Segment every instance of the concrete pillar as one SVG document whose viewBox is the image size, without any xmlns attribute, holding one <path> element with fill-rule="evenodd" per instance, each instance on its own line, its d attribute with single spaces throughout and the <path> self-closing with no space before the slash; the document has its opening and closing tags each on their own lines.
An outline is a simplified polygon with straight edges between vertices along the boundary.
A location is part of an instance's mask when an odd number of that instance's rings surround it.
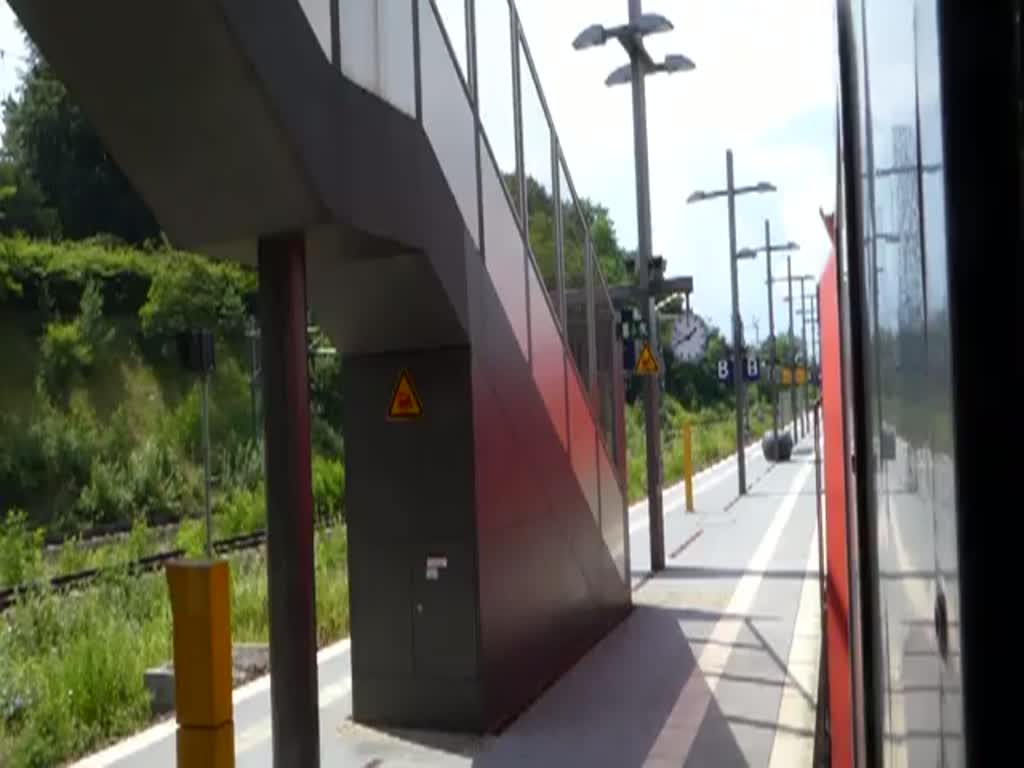
<svg viewBox="0 0 1024 768">
<path fill-rule="evenodd" d="M 297 233 L 261 238 L 258 249 L 259 291 L 263 353 L 267 519 L 267 548 L 273 759 L 274 766 L 319 766 L 318 688 L 316 658 L 313 517 L 306 325 L 304 236 Z"/>
</svg>

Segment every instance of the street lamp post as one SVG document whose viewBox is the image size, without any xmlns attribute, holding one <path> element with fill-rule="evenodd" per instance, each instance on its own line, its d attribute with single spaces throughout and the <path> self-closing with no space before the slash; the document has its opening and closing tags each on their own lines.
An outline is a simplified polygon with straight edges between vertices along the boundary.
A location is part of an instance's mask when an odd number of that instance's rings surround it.
<svg viewBox="0 0 1024 768">
<path fill-rule="evenodd" d="M 718 190 L 711 192 L 700 190 L 694 192 L 686 199 L 688 204 L 726 196 L 728 203 L 729 242 L 729 254 L 732 300 L 733 352 L 733 373 L 736 402 L 736 445 L 739 495 L 744 495 L 746 491 L 744 436 L 746 390 L 742 368 L 743 343 L 742 322 L 739 310 L 738 281 L 737 263 L 739 256 L 736 249 L 735 200 L 736 195 L 754 192 L 772 192 L 777 191 L 775 186 L 765 181 L 749 186 L 737 188 L 734 181 L 732 149 L 727 149 L 726 154 L 726 168 L 727 186 L 725 190 Z"/>
<path fill-rule="evenodd" d="M 791 270 L 791 260 L 787 256 L 787 282 L 789 286 L 788 296 L 785 300 L 789 305 L 789 335 L 791 343 L 791 361 L 793 376 L 790 389 L 792 414 L 794 419 L 794 430 L 798 438 L 802 421 L 806 415 L 801 412 L 798 416 L 797 409 L 797 399 L 795 375 L 796 368 L 795 335 L 793 325 L 794 312 L 800 315 L 803 324 L 801 335 L 805 361 L 808 353 L 806 338 L 806 323 L 805 292 L 804 283 L 809 280 L 813 281 L 817 279 L 816 276 L 807 274 L 793 277 Z M 795 310 L 795 302 L 793 298 L 792 285 L 793 281 L 800 281 L 801 305 L 801 310 Z M 806 406 L 807 394 L 807 383 L 805 379 L 804 386 L 804 403 Z M 808 432 L 808 423 L 803 422 L 803 432 L 805 437 Z"/>
<path fill-rule="evenodd" d="M 654 62 L 644 45 L 643 39 L 646 35 L 670 31 L 674 27 L 669 20 L 657 14 L 643 14 L 641 0 L 628 0 L 629 23 L 607 28 L 598 24 L 587 27 L 574 39 L 573 46 L 576 50 L 602 45 L 610 39 L 618 40 L 629 57 L 629 63 L 612 71 L 606 79 L 607 86 L 632 83 L 632 99 L 638 230 L 638 250 L 635 268 L 638 298 L 644 310 L 653 351 L 658 355 L 658 332 L 657 313 L 651 293 L 650 263 L 652 259 L 651 215 L 645 91 L 645 76 L 658 72 L 673 73 L 693 70 L 696 65 L 688 58 L 679 54 L 668 55 L 661 63 Z M 648 376 L 644 393 L 649 526 L 651 546 L 651 568 L 654 573 L 665 567 L 660 422 L 660 384 L 658 376 Z"/>
<path fill-rule="evenodd" d="M 802 344 L 805 368 L 807 368 L 809 353 L 807 342 L 807 313 L 805 301 L 806 297 L 804 284 L 801 280 L 801 318 Z M 804 428 L 804 434 L 807 435 L 809 431 L 808 416 L 807 412 L 808 402 L 808 385 L 807 376 L 805 375 L 802 392 L 803 392 L 802 417 Z"/>
<path fill-rule="evenodd" d="M 812 347 L 814 351 L 814 357 L 815 369 L 820 372 L 821 358 L 820 346 L 821 342 L 820 313 L 819 295 L 812 293 L 812 308 L 811 312 L 812 330 Z"/>
<path fill-rule="evenodd" d="M 807 312 L 807 319 L 810 329 L 810 352 L 811 356 L 810 363 L 810 371 L 820 371 L 820 353 L 818 347 L 820 340 L 818 337 L 820 331 L 816 328 L 819 320 L 817 313 L 812 309 Z M 813 299 L 813 293 L 808 298 Z M 813 309 L 814 304 L 812 300 L 811 305 Z"/>
<path fill-rule="evenodd" d="M 791 416 L 794 423 L 794 429 L 795 443 L 799 438 L 799 422 L 797 414 L 796 383 L 795 379 L 796 371 L 796 359 L 794 339 L 794 317 L 793 312 L 794 308 L 793 301 L 792 285 L 791 256 L 787 256 L 787 271 L 789 318 L 790 364 L 791 375 L 790 385 Z"/>
<path fill-rule="evenodd" d="M 807 298 L 810 304 L 809 308 L 805 310 L 797 310 L 810 329 L 810 342 L 808 347 L 809 367 L 811 371 L 819 370 L 820 358 L 820 328 L 818 328 L 819 317 L 818 310 L 818 298 L 815 292 L 807 293 Z M 810 381 L 805 388 L 809 389 Z"/>
<path fill-rule="evenodd" d="M 736 448 L 738 467 L 738 487 L 740 496 L 746 492 L 744 437 L 745 433 L 746 385 L 742 372 L 743 342 L 742 321 L 739 310 L 738 283 L 738 261 L 736 257 L 735 205 L 733 155 L 730 148 L 727 153 L 728 218 L 729 232 L 729 256 L 731 283 L 734 369 L 733 373 L 736 402 Z"/>
<path fill-rule="evenodd" d="M 769 328 L 770 362 L 770 372 L 773 420 L 773 445 L 778 446 L 779 415 L 778 408 L 778 387 L 776 382 L 777 370 L 777 346 L 775 337 L 772 276 L 772 249 L 770 237 L 770 221 L 766 218 L 764 223 L 765 230 L 766 275 L 767 281 Z"/>
<path fill-rule="evenodd" d="M 775 380 L 777 373 L 777 347 L 775 335 L 774 316 L 772 257 L 773 252 L 790 252 L 799 250 L 799 245 L 794 242 L 772 244 L 771 240 L 770 221 L 766 218 L 764 223 L 765 227 L 765 241 L 763 246 L 756 248 L 744 248 L 737 254 L 738 258 L 754 257 L 757 253 L 764 252 L 766 256 L 766 281 L 768 296 L 769 330 L 771 386 L 773 413 L 773 439 L 777 441 L 779 428 L 778 386 Z"/>
</svg>

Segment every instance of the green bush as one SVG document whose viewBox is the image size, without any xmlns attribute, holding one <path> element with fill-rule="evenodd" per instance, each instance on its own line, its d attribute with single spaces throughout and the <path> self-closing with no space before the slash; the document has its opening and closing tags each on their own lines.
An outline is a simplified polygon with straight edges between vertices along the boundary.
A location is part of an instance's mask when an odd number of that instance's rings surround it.
<svg viewBox="0 0 1024 768">
<path fill-rule="evenodd" d="M 214 521 L 215 539 L 222 539 L 251 533 L 266 528 L 266 511 L 265 492 L 262 485 L 253 490 L 238 488 L 229 492 L 217 509 Z"/>
<path fill-rule="evenodd" d="M 113 330 L 103 314 L 103 301 L 99 286 L 91 278 L 86 284 L 81 297 L 79 315 L 71 322 L 53 321 L 46 326 L 40 345 L 40 379 L 43 387 L 50 397 L 60 402 L 66 401 L 72 383 L 79 380 L 89 372 L 97 360 L 105 356 L 113 336 Z"/>
<path fill-rule="evenodd" d="M 248 375 L 234 359 L 229 357 L 218 362 L 218 368 L 211 378 L 209 409 L 211 451 L 214 455 L 220 450 L 241 444 L 251 439 L 253 428 L 250 385 Z M 197 464 L 202 463 L 201 404 L 200 384 L 196 382 L 186 397 L 182 399 L 174 409 L 165 415 L 159 432 L 162 440 L 180 449 Z"/>
<path fill-rule="evenodd" d="M 265 642 L 269 639 L 268 618 L 268 583 L 266 571 L 266 562 L 261 552 L 247 552 L 233 559 L 231 567 L 232 639 L 236 642 Z"/>
<path fill-rule="evenodd" d="M 219 362 L 211 383 L 211 430 L 216 497 L 238 488 L 255 489 L 263 478 L 263 458 L 257 441 L 263 425 L 254 419 L 247 358 L 240 342 L 255 303 L 256 280 L 253 271 L 160 247 L 131 250 L 114 238 L 98 237 L 76 242 L 46 242 L 0 237 L 0 270 L 5 327 L 15 329 L 1 339 L 0 350 L 32 349 L 31 355 L 19 354 L 26 371 L 0 410 L 0 508 L 25 508 L 32 523 L 44 525 L 53 533 L 74 533 L 93 523 L 123 523 L 139 512 L 156 521 L 192 514 L 200 507 L 202 459 L 198 391 L 193 378 L 183 373 L 173 352 L 175 332 L 204 325 L 215 330 Z M 337 358 L 323 358 L 314 366 L 311 382 L 314 453 L 341 459 L 344 444 L 337 428 L 341 405 L 340 368 Z M 343 491 L 343 471 L 332 464 L 318 485 L 319 510 L 336 514 Z"/>
<path fill-rule="evenodd" d="M 156 535 L 148 526 L 144 518 L 136 515 L 128 532 L 112 542 L 88 551 L 86 555 L 87 567 L 111 570 L 115 578 L 120 578 L 128 567 L 144 557 L 155 553 L 159 547 Z"/>
<path fill-rule="evenodd" d="M 205 551 L 206 532 L 204 520 L 199 518 L 189 518 L 182 521 L 177 530 L 175 541 L 175 548 L 184 550 L 186 557 L 193 558 L 201 557 Z"/>
<path fill-rule="evenodd" d="M 646 452 L 643 411 L 641 403 L 634 403 L 627 407 L 625 416 L 627 443 L 626 457 L 627 463 L 627 479 L 629 500 L 633 501 L 646 497 L 647 493 L 646 484 Z"/>
<path fill-rule="evenodd" d="M 322 455 L 340 457 L 344 457 L 344 441 L 341 433 L 319 414 L 314 412 L 311 419 L 311 443 L 314 452 Z"/>
<path fill-rule="evenodd" d="M 139 425 L 133 418 L 126 404 L 122 404 L 113 411 L 104 423 L 102 451 L 107 455 L 123 458 L 131 454 L 138 444 L 140 439 L 145 439 L 145 435 L 140 435 Z"/>
<path fill-rule="evenodd" d="M 42 529 L 30 530 L 27 524 L 27 514 L 20 510 L 10 510 L 0 522 L 0 586 L 13 586 L 39 578 L 42 574 L 42 566 L 41 549 L 43 541 L 43 533 Z"/>
<path fill-rule="evenodd" d="M 59 527 L 61 520 L 74 510 L 80 490 L 89 482 L 94 457 L 102 451 L 102 436 L 91 411 L 79 402 L 73 400 L 68 411 L 56 409 L 46 398 L 38 398 L 25 413 L 0 414 L 0 494 L 3 504 L 25 508 L 34 522 Z"/>
<path fill-rule="evenodd" d="M 0 617 L 0 766 L 56 766 L 138 730 L 149 720 L 149 704 L 143 681 L 144 670 L 170 658 L 171 617 L 165 577 L 159 573 L 134 575 L 118 569 L 101 577 L 94 588 L 71 594 L 41 593 L 30 595 Z M 316 600 L 318 642 L 322 645 L 343 637 L 348 631 L 347 547 L 344 528 L 316 532 L 315 547 Z M 231 557 L 232 634 L 234 642 L 264 641 L 268 638 L 266 561 L 264 550 L 252 550 Z M 140 523 L 123 547 L 139 547 L 153 536 Z M 201 521 L 190 520 L 181 529 L 203 530 Z"/>
<path fill-rule="evenodd" d="M 252 489 L 263 483 L 264 473 L 264 460 L 262 444 L 251 440 L 230 444 L 218 453 L 219 461 L 214 473 L 218 487 L 224 490 L 233 489 Z"/>
<path fill-rule="evenodd" d="M 50 483 L 59 478 L 65 477 L 79 484 L 83 484 L 89 476 L 93 459 L 102 449 L 102 436 L 94 415 L 87 406 L 72 403 L 70 411 L 62 412 L 51 406 L 45 407 L 43 412 L 30 427 L 30 433 L 41 443 L 46 464 L 44 469 L 46 476 L 40 482 Z"/>
<path fill-rule="evenodd" d="M 131 517 L 133 500 L 127 474 L 122 464 L 117 461 L 98 458 L 93 464 L 89 482 L 82 490 L 78 502 L 78 510 L 85 520 L 94 525 L 104 523 L 115 523 Z"/>
<path fill-rule="evenodd" d="M 152 273 L 152 280 L 145 305 L 139 311 L 143 332 L 149 336 L 172 337 L 183 331 L 198 328 L 219 329 L 223 332 L 243 331 L 247 314 L 243 298 L 256 292 L 255 274 L 230 263 L 216 262 L 196 256 L 179 254 L 177 259 L 162 260 Z"/>
<path fill-rule="evenodd" d="M 132 563 L 154 552 L 155 538 L 152 531 L 149 527 L 144 516 L 136 514 L 133 520 L 132 526 L 127 536 L 119 543 L 120 547 L 121 562 Z"/>
<path fill-rule="evenodd" d="M 141 678 L 146 668 L 169 656 L 170 616 L 164 580 L 158 573 L 139 577 L 111 576 L 94 588 L 68 597 L 52 594 L 36 596 L 14 607 L 1 618 L 4 631 L 0 631 L 0 658 L 11 659 L 18 674 L 0 685 L 0 712 L 7 714 L 0 727 L 0 764 L 15 766 L 44 766 L 60 764 L 110 739 L 124 736 L 146 723 L 150 703 Z"/>
<path fill-rule="evenodd" d="M 93 524 L 125 522 L 139 516 L 154 521 L 183 518 L 196 506 L 198 492 L 197 481 L 182 465 L 182 459 L 167 446 L 151 438 L 133 451 L 126 459 L 97 457 L 93 462 L 88 483 L 81 491 L 77 507 L 81 517 Z"/>
<path fill-rule="evenodd" d="M 32 240 L 24 237 L 0 238 L 0 259 L 10 282 L 21 285 L 25 293 L 39 293 L 43 286 L 58 286 L 62 293 L 77 296 L 91 279 L 101 283 L 106 300 L 120 311 L 139 312 L 148 334 L 172 334 L 184 327 L 198 327 L 215 320 L 213 327 L 234 326 L 244 321 L 244 302 L 252 300 L 256 290 L 256 273 L 232 263 L 218 262 L 193 254 L 166 248 L 140 249 L 125 247 L 113 239 L 98 237 L 75 241 Z"/>
<path fill-rule="evenodd" d="M 349 628 L 349 592 L 347 576 L 347 539 L 344 527 L 340 526 L 329 530 L 318 531 L 315 540 L 315 575 L 317 630 L 318 644 L 324 645 L 346 635 Z"/>
<path fill-rule="evenodd" d="M 213 509 L 212 527 L 214 541 L 247 534 L 266 529 L 266 515 L 265 491 L 262 484 L 253 489 L 234 488 L 218 500 Z M 206 537 L 205 517 L 192 517 L 182 521 L 175 536 L 175 547 L 183 549 L 188 557 L 200 557 L 205 553 Z"/>
<path fill-rule="evenodd" d="M 89 559 L 88 551 L 82 546 L 77 536 L 73 536 L 64 541 L 61 546 L 57 561 L 57 575 L 63 575 L 80 572 L 88 567 Z"/>
<path fill-rule="evenodd" d="M 343 419 L 343 396 L 341 358 L 333 349 L 332 341 L 317 325 L 313 325 L 307 336 L 308 345 L 311 357 L 309 371 L 309 385 L 311 405 L 311 439 L 314 452 L 327 456 L 343 458 L 344 445 L 340 429 Z"/>
<path fill-rule="evenodd" d="M 86 284 L 80 300 L 80 312 L 76 320 L 82 338 L 90 348 L 94 358 L 103 356 L 108 352 L 108 348 L 114 336 L 114 331 L 104 314 L 104 301 L 100 287 L 96 279 L 89 279 Z"/>
<path fill-rule="evenodd" d="M 345 479 L 344 466 L 340 461 L 326 458 L 321 456 L 314 456 L 312 467 L 312 486 L 315 516 L 319 519 L 330 519 L 340 516 L 342 512 L 345 486 Z"/>
<path fill-rule="evenodd" d="M 23 289 L 21 282 L 14 274 L 10 264 L 6 259 L 0 257 L 0 301 L 5 300 L 10 296 L 18 297 L 22 295 Z"/>
<path fill-rule="evenodd" d="M 184 471 L 182 460 L 168 445 L 150 437 L 130 455 L 126 468 L 127 481 L 133 507 L 132 512 L 140 514 L 153 521 L 182 518 L 197 505 L 199 490 L 196 478 Z"/>
<path fill-rule="evenodd" d="M 74 322 L 67 323 L 55 322 L 47 326 L 40 347 L 40 380 L 47 393 L 55 399 L 63 400 L 74 380 L 84 374 L 93 363 L 93 351 L 81 332 L 79 325 Z"/>
<path fill-rule="evenodd" d="M 682 424 L 691 423 L 693 469 L 695 473 L 735 453 L 735 413 L 724 405 L 690 413 L 673 397 L 665 395 L 662 400 L 662 448 L 664 483 L 668 485 L 682 479 Z M 627 473 L 629 501 L 636 501 L 646 497 L 646 453 L 643 408 L 642 403 L 636 402 L 627 406 L 626 415 L 627 447 Z M 771 423 L 771 409 L 767 403 L 753 402 L 750 409 L 750 432 L 756 437 L 768 429 Z"/>
</svg>

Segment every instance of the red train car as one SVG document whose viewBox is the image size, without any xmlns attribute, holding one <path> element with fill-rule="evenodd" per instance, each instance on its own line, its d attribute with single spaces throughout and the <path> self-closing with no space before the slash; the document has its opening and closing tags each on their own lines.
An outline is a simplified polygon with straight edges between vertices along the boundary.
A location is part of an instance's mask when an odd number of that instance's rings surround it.
<svg viewBox="0 0 1024 768">
<path fill-rule="evenodd" d="M 1009 606 L 991 606 L 1014 581 L 995 578 L 1000 540 L 1015 541 L 1005 514 L 1020 509 L 1017 453 L 1005 443 L 1019 439 L 1021 412 L 1011 380 L 1020 381 L 1021 322 L 1024 164 L 1024 71 L 1021 1 L 965 3 L 948 0 L 836 0 L 838 70 L 837 199 L 834 220 L 827 220 L 834 243 L 819 286 L 825 431 L 827 556 L 826 649 L 832 766 L 935 766 L 1000 765 L 1015 761 L 999 754 L 996 706 L 1017 656 L 1003 654 L 994 641 L 996 625 L 1013 640 Z"/>
<path fill-rule="evenodd" d="M 847 768 L 852 765 L 853 750 L 850 683 L 851 679 L 850 653 L 849 572 L 847 554 L 847 514 L 846 451 L 842 394 L 841 337 L 834 216 L 823 216 L 832 246 L 818 286 L 818 299 L 821 347 L 821 403 L 824 446 L 826 583 L 825 588 L 825 646 L 828 669 L 828 706 L 831 764 L 834 768 Z"/>
</svg>

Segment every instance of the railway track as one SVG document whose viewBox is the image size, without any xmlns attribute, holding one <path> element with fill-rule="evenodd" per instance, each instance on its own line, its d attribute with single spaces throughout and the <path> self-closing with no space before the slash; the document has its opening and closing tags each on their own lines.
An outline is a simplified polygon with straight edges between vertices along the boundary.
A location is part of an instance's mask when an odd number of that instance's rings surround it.
<svg viewBox="0 0 1024 768">
<path fill-rule="evenodd" d="M 95 527 L 87 530 L 68 535 L 48 533 L 43 540 L 43 547 L 49 551 L 59 550 L 63 545 L 70 541 L 77 541 L 79 545 L 90 547 L 100 547 L 107 543 L 121 539 L 128 535 L 132 529 L 132 522 L 126 522 Z M 149 530 L 158 534 L 164 534 L 177 530 L 186 518 L 166 519 L 157 523 L 148 524 Z"/>
<path fill-rule="evenodd" d="M 146 556 L 132 562 L 103 568 L 94 568 L 55 577 L 51 579 L 22 584 L 0 589 L 0 614 L 15 604 L 19 597 L 38 589 L 46 589 L 59 592 L 69 592 L 89 586 L 103 574 L 125 569 L 136 575 L 159 570 L 166 562 L 185 556 L 185 550 L 178 548 Z M 223 555 L 246 550 L 254 549 L 263 545 L 266 539 L 266 530 L 258 530 L 250 533 L 218 540 L 213 543 L 213 548 L 216 554 Z"/>
</svg>

